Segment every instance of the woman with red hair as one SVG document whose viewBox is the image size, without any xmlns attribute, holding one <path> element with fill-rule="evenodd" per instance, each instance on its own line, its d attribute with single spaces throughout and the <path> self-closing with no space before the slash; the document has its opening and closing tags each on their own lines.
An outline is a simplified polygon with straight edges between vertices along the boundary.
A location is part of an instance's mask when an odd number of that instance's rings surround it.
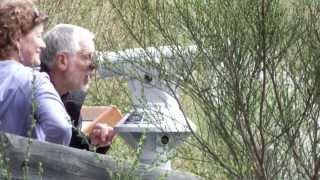
<svg viewBox="0 0 320 180">
<path fill-rule="evenodd" d="M 66 112 L 59 96 L 50 81 L 47 74 L 38 72 L 27 66 L 34 66 L 40 64 L 40 55 L 41 49 L 45 48 L 45 44 L 42 39 L 43 23 L 47 21 L 47 16 L 43 13 L 39 12 L 31 1 L 13 1 L 15 2 L 0 3 L 0 130 L 6 132 L 24 136 L 30 136 L 41 141 L 47 141 L 60 144 L 69 145 L 71 134 L 71 129 L 70 118 Z"/>
</svg>

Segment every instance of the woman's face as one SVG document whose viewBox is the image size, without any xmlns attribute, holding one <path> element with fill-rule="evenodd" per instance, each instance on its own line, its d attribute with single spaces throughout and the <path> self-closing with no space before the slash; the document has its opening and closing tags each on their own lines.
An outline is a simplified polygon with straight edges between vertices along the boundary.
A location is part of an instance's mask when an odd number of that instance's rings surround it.
<svg viewBox="0 0 320 180">
<path fill-rule="evenodd" d="M 42 38 L 43 29 L 43 25 L 41 24 L 37 26 L 27 34 L 23 37 L 20 40 L 20 45 L 19 49 L 20 53 L 20 61 L 23 65 L 27 66 L 40 65 L 40 55 L 42 48 L 45 48 L 45 44 Z"/>
</svg>

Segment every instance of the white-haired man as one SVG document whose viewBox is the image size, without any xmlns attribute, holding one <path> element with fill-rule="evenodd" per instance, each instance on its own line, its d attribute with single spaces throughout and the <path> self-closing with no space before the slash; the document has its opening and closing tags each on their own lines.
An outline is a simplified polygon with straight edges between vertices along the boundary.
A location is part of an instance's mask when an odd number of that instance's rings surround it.
<svg viewBox="0 0 320 180">
<path fill-rule="evenodd" d="M 85 96 L 85 91 L 88 89 L 89 85 L 90 76 L 95 67 L 92 58 L 95 50 L 94 41 L 94 34 L 84 28 L 78 26 L 67 24 L 59 24 L 54 27 L 44 35 L 44 40 L 46 44 L 46 48 L 41 53 L 41 69 L 49 74 L 50 79 L 56 89 L 61 97 L 72 120 L 74 127 L 70 146 L 83 149 L 89 149 L 86 138 L 79 132 L 82 122 L 80 114 L 80 110 Z M 93 129 L 89 136 L 89 139 L 92 144 L 98 145 L 97 152 L 105 153 L 114 136 L 113 128 L 102 124 L 97 124 Z"/>
</svg>

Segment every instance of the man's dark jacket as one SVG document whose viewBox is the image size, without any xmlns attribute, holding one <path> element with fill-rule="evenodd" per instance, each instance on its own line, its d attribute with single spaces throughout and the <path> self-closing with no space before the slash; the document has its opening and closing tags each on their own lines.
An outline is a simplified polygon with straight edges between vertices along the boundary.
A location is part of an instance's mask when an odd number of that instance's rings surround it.
<svg viewBox="0 0 320 180">
<path fill-rule="evenodd" d="M 72 132 L 72 136 L 70 144 L 70 146 L 76 148 L 89 150 L 90 139 L 87 137 L 81 132 L 82 122 L 82 118 L 80 112 L 81 112 L 81 108 L 84 102 L 86 95 L 86 93 L 82 91 L 73 91 L 66 94 L 61 97 L 63 103 L 64 103 L 66 110 L 70 117 L 73 125 Z M 105 153 L 106 153 L 109 148 L 109 146 L 106 147 L 96 148 L 96 152 L 104 154 Z"/>
</svg>

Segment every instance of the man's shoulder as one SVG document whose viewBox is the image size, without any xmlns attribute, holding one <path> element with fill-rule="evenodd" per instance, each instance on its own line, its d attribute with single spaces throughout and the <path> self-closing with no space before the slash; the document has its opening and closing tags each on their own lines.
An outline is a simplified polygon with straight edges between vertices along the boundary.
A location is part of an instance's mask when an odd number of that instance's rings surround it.
<svg viewBox="0 0 320 180">
<path fill-rule="evenodd" d="M 71 118 L 75 127 L 81 127 L 82 122 L 81 113 L 81 108 L 85 100 L 86 94 L 86 92 L 82 91 L 78 90 L 80 91 L 73 91 L 69 92 L 61 97 L 62 100 L 65 106 L 67 112 Z"/>
<path fill-rule="evenodd" d="M 84 101 L 87 93 L 81 90 L 74 90 L 76 91 L 71 91 L 65 94 L 61 97 L 64 102 L 76 102 L 78 104 L 83 104 Z"/>
</svg>

